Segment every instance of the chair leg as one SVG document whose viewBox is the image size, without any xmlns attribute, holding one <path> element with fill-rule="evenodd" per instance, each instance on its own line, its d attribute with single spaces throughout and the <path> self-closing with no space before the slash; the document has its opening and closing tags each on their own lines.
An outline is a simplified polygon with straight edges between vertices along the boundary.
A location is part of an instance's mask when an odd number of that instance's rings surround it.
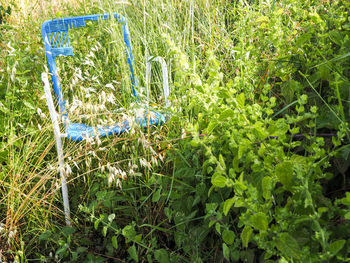
<svg viewBox="0 0 350 263">
<path fill-rule="evenodd" d="M 61 135 L 58 122 L 57 116 L 51 94 L 49 82 L 47 73 L 42 73 L 41 76 L 44 85 L 44 89 L 47 102 L 54 131 L 54 136 L 56 141 L 56 145 L 58 156 L 60 176 L 62 189 L 62 193 L 64 206 L 65 220 L 67 225 L 71 225 L 70 214 L 67 185 L 66 180 L 66 174 L 64 164 L 64 160 L 63 147 Z"/>
<path fill-rule="evenodd" d="M 70 211 L 69 201 L 68 196 L 68 191 L 67 187 L 65 170 L 64 163 L 63 147 L 62 140 L 60 136 L 55 136 L 56 138 L 56 144 L 58 156 L 59 164 L 60 177 L 61 181 L 62 193 L 64 208 L 65 220 L 67 225 L 71 226 Z"/>
</svg>

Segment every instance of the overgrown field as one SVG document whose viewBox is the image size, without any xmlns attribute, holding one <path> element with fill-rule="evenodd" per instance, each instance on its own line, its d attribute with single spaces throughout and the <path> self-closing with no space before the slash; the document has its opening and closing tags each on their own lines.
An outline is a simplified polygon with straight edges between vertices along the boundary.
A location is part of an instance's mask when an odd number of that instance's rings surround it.
<svg viewBox="0 0 350 263">
<path fill-rule="evenodd" d="M 0 262 L 280 262 L 350 262 L 350 126 L 350 2 L 346 0 L 264 0 L 197 0 L 132 0 L 126 1 L 94 0 L 58 1 L 0 0 Z M 139 93 L 143 99 L 147 87 L 151 89 L 150 108 L 167 113 L 166 125 L 145 130 L 135 129 L 121 136 L 74 142 L 64 141 L 66 168 L 73 225 L 65 226 L 54 136 L 40 76 L 42 72 L 48 72 L 40 28 L 45 20 L 64 17 L 114 12 L 122 14 L 128 21 L 133 48 Z M 60 76 L 70 118 L 92 125 L 104 125 L 133 118 L 144 106 L 133 99 L 120 25 L 113 22 L 96 23 L 70 33 L 75 56 L 57 58 Z M 153 66 L 151 82 L 148 86 L 145 77 L 146 63 L 149 56 L 164 56 L 169 68 L 170 108 L 164 106 L 160 67 Z"/>
</svg>

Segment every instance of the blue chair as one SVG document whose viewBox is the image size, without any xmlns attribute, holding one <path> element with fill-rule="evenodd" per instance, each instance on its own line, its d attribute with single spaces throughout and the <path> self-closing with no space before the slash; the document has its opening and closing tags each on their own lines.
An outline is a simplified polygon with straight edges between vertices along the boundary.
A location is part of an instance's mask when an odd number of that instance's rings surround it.
<svg viewBox="0 0 350 263">
<path fill-rule="evenodd" d="M 42 73 L 42 79 L 51 119 L 53 124 L 59 163 L 65 218 L 67 224 L 71 226 L 70 211 L 66 179 L 63 149 L 62 138 L 67 138 L 73 141 L 81 141 L 88 138 L 112 136 L 121 134 L 129 131 L 131 124 L 126 121 L 105 127 L 91 127 L 81 123 L 74 123 L 70 121 L 66 108 L 62 90 L 58 75 L 55 59 L 59 56 L 73 56 L 73 48 L 70 42 L 68 32 L 74 28 L 85 27 L 87 21 L 99 21 L 114 18 L 122 24 L 123 37 L 126 49 L 126 55 L 130 70 L 130 77 L 133 95 L 136 101 L 140 101 L 137 89 L 137 82 L 134 70 L 134 61 L 129 31 L 126 20 L 122 15 L 114 13 L 113 15 L 105 14 L 82 16 L 51 20 L 44 22 L 41 28 L 45 50 L 53 87 L 61 118 L 61 122 L 58 120 L 54 102 L 51 95 L 50 86 L 47 73 Z M 135 118 L 136 123 L 140 128 L 145 129 L 151 126 L 159 126 L 165 123 L 165 116 L 158 112 L 151 112 L 145 108 L 145 113 L 143 117 Z M 167 68 L 164 60 L 160 58 L 156 59 L 162 64 L 163 78 L 163 88 L 168 107 L 167 98 L 169 94 Z M 152 60 L 147 63 L 146 79 L 148 84 L 150 70 L 150 64 Z M 59 123 L 63 123 L 65 129 L 65 133 L 60 133 Z"/>
</svg>

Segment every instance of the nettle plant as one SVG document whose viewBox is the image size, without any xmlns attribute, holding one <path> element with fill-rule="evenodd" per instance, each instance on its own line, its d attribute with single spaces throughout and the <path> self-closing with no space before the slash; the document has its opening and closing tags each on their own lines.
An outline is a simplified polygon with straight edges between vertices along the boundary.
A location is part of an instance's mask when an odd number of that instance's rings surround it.
<svg viewBox="0 0 350 263">
<path fill-rule="evenodd" d="M 187 95 L 183 97 L 183 108 L 190 121 L 186 126 L 185 131 L 193 136 L 189 139 L 185 139 L 178 144 L 178 152 L 173 156 L 176 169 L 175 176 L 185 182 L 176 186 L 182 195 L 171 200 L 169 207 L 168 218 L 176 223 L 187 218 L 186 224 L 177 227 L 178 233 L 175 233 L 175 242 L 189 253 L 192 247 L 197 246 L 196 258 L 203 257 L 206 249 L 218 250 L 215 235 L 221 236 L 223 257 L 232 261 L 262 259 L 271 261 L 279 259 L 283 262 L 317 262 L 337 259 L 345 261 L 349 245 L 347 241 L 349 231 L 344 229 L 348 222 L 338 221 L 348 210 L 339 208 L 323 194 L 323 186 L 332 176 L 326 169 L 330 167 L 329 158 L 335 155 L 336 151 L 331 151 L 324 138 L 316 136 L 315 128 L 318 111 L 316 106 L 307 106 L 308 99 L 307 95 L 300 95 L 291 114 L 276 119 L 276 98 L 270 96 L 270 84 L 265 84 L 259 95 L 247 95 L 241 91 L 246 88 L 231 80 L 224 83 L 219 63 L 212 52 L 207 52 L 207 59 L 202 81 L 186 66 L 188 62 L 168 38 L 169 45 L 177 60 L 175 64 L 184 73 L 178 79 L 178 85 L 188 89 Z M 342 126 L 332 141 L 334 146 L 339 146 L 348 129 Z M 195 234 L 199 235 L 196 242 L 188 242 L 182 237 Z M 336 202 L 347 206 L 347 198 Z M 184 183 L 197 186 L 190 187 Z"/>
</svg>

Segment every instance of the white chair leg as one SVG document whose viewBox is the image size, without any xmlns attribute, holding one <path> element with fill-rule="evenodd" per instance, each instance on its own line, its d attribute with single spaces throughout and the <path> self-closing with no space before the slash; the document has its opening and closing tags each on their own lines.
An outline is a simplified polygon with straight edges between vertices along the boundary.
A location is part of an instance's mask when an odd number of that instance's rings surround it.
<svg viewBox="0 0 350 263">
<path fill-rule="evenodd" d="M 56 141 L 56 146 L 58 155 L 59 165 L 60 177 L 61 181 L 62 193 L 64 208 L 65 220 L 67 225 L 71 226 L 70 213 L 70 208 L 68 196 L 68 192 L 66 180 L 66 175 L 64 161 L 63 148 L 62 139 L 59 135 L 57 137 L 55 133 Z"/>
<path fill-rule="evenodd" d="M 43 72 L 41 76 L 44 84 L 44 89 L 47 102 L 50 114 L 51 120 L 53 125 L 57 151 L 59 164 L 59 168 L 61 183 L 64 208 L 65 220 L 67 225 L 71 225 L 70 214 L 70 209 L 69 205 L 68 192 L 66 180 L 66 175 L 64 161 L 63 147 L 61 135 L 58 122 L 57 116 L 51 94 L 50 87 L 47 74 Z"/>
</svg>

